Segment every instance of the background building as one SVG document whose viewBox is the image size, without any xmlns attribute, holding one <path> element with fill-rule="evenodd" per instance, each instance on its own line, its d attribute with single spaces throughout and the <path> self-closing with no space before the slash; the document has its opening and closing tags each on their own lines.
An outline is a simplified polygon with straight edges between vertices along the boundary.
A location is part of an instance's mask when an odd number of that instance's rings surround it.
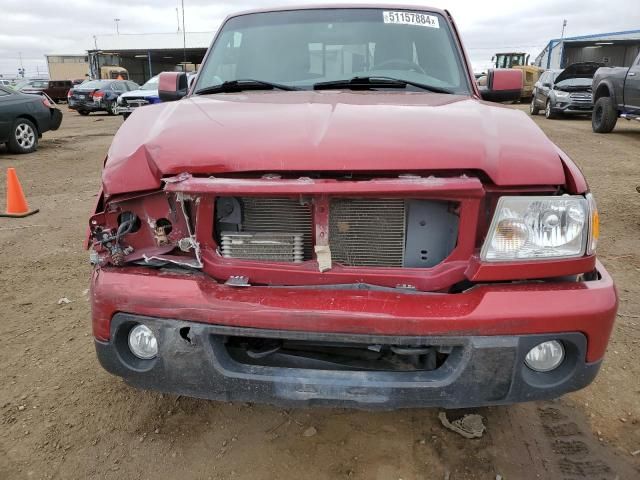
<svg viewBox="0 0 640 480">
<path fill-rule="evenodd" d="M 83 79 L 89 72 L 88 54 L 74 54 L 72 55 L 45 55 L 47 61 L 47 65 L 49 73 L 49 78 L 52 80 L 66 80 Z"/>
<path fill-rule="evenodd" d="M 629 67 L 640 51 L 640 30 L 630 30 L 632 31 L 617 32 L 571 37 L 551 40 L 536 59 L 535 64 L 540 67 L 547 69 L 558 69 L 565 68 L 572 63 L 590 61 L 602 63 L 609 66 Z"/>
<path fill-rule="evenodd" d="M 128 70 L 130 79 L 140 84 L 163 71 L 172 71 L 181 70 L 188 71 L 197 69 L 213 39 L 215 32 L 188 32 L 183 36 L 182 31 L 172 33 L 144 34 L 123 34 L 94 36 L 94 49 L 88 50 L 89 64 L 92 77 L 97 77 L 97 73 L 102 66 L 108 65 L 119 66 Z"/>
<path fill-rule="evenodd" d="M 129 72 L 129 79 L 141 84 L 163 71 L 191 71 L 197 69 L 202 61 L 207 50 L 216 32 L 187 32 L 184 36 L 181 31 L 172 33 L 99 35 L 93 37 L 93 47 L 84 54 L 64 55 L 46 55 L 50 78 L 54 80 L 70 80 L 84 78 L 87 73 L 93 78 L 100 78 L 101 68 L 107 66 L 123 67 Z"/>
</svg>

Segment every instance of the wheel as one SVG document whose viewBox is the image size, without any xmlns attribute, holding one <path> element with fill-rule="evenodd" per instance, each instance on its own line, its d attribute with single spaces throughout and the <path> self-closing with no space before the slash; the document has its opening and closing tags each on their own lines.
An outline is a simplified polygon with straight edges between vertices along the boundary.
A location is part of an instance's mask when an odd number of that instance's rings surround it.
<svg viewBox="0 0 640 480">
<path fill-rule="evenodd" d="M 546 104 L 545 111 L 545 117 L 548 119 L 552 119 L 556 118 L 556 114 L 552 111 L 551 102 L 549 99 Z"/>
<path fill-rule="evenodd" d="M 116 114 L 116 110 L 117 104 L 116 106 L 116 101 L 112 101 L 107 107 L 107 112 L 109 116 L 117 115 Z"/>
<path fill-rule="evenodd" d="M 12 127 L 12 133 L 7 145 L 10 152 L 20 154 L 30 153 L 36 150 L 38 143 L 38 133 L 34 124 L 30 121 L 23 118 L 19 118 L 14 123 Z"/>
<path fill-rule="evenodd" d="M 530 115 L 538 115 L 540 110 L 540 108 L 535 105 L 535 96 L 533 96 L 529 108 Z"/>
<path fill-rule="evenodd" d="M 592 114 L 592 128 L 595 133 L 608 133 L 613 130 L 617 122 L 617 110 L 611 97 L 601 97 L 596 102 Z"/>
<path fill-rule="evenodd" d="M 87 116 L 91 113 L 89 111 L 83 110 L 78 110 L 78 113 L 83 116 Z"/>
</svg>

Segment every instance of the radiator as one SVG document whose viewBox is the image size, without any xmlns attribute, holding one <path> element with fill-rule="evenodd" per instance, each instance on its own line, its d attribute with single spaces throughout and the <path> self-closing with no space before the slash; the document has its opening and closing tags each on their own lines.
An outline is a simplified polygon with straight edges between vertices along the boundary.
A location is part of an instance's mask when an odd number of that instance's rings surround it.
<svg viewBox="0 0 640 480">
<path fill-rule="evenodd" d="M 406 204 L 403 199 L 332 199 L 330 206 L 330 220 L 329 241 L 333 261 L 348 266 L 393 267 L 402 267 L 405 247 L 405 234 Z"/>
</svg>

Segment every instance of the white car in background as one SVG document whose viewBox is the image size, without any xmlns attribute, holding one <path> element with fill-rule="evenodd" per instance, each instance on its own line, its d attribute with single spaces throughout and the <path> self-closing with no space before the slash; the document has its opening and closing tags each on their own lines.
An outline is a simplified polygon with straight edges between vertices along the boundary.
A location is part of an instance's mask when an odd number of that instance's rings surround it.
<svg viewBox="0 0 640 480">
<path fill-rule="evenodd" d="M 140 89 L 122 94 L 118 99 L 116 110 L 116 114 L 120 114 L 126 120 L 131 113 L 137 108 L 147 105 L 161 102 L 158 92 L 159 75 L 153 77 L 144 84 L 142 85 Z M 190 86 L 195 78 L 196 72 L 188 73 L 188 81 Z"/>
</svg>

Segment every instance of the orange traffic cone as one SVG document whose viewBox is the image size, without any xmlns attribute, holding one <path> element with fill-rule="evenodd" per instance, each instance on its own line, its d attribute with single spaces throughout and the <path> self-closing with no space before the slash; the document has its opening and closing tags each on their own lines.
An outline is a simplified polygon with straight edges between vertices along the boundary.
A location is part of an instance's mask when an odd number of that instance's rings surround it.
<svg viewBox="0 0 640 480">
<path fill-rule="evenodd" d="M 6 203 L 6 211 L 4 214 L 0 214 L 0 217 L 5 217 L 22 218 L 37 213 L 39 209 L 29 210 L 29 208 L 23 191 L 14 168 L 7 168 Z"/>
</svg>

